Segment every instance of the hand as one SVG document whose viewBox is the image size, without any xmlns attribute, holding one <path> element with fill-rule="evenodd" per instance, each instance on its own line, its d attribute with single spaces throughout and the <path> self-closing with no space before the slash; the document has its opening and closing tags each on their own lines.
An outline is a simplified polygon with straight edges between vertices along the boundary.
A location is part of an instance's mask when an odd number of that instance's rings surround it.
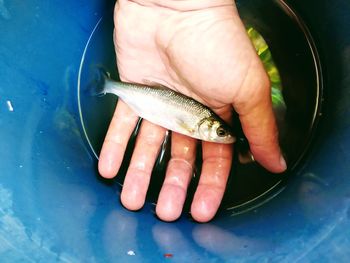
<svg viewBox="0 0 350 263">
<path fill-rule="evenodd" d="M 239 115 L 243 130 L 249 142 L 251 151 L 256 161 L 269 170 L 277 173 L 286 170 L 286 165 L 278 145 L 278 134 L 272 109 L 269 81 L 261 63 L 248 37 L 232 0 L 132 0 L 119 0 L 115 7 L 115 40 L 118 68 L 121 80 L 128 82 L 144 83 L 145 79 L 165 85 L 193 98 L 210 107 L 227 122 L 231 122 L 232 106 Z M 200 222 L 206 222 L 213 218 L 222 200 L 231 166 L 233 147 L 229 145 L 202 142 L 203 165 L 200 180 L 191 207 L 192 218 Z M 171 158 L 168 164 L 165 180 L 160 193 L 156 208 L 156 212 L 160 219 L 167 221 L 176 220 L 181 214 L 188 186 L 191 179 L 195 157 L 197 140 L 172 132 Z M 143 119 L 131 161 L 125 179 L 121 196 L 122 203 L 128 210 L 139 210 L 144 204 L 152 170 L 166 132 L 163 128 Z M 129 138 L 137 122 L 138 118 L 127 105 L 119 100 L 100 155 L 99 172 L 103 177 L 112 178 L 118 173 Z"/>
</svg>

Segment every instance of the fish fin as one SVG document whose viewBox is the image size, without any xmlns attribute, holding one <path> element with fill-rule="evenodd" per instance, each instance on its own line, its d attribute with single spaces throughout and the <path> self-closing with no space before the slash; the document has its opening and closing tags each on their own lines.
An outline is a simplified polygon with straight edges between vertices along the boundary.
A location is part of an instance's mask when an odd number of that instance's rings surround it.
<svg viewBox="0 0 350 263">
<path fill-rule="evenodd" d="M 186 124 L 184 120 L 180 119 L 176 119 L 177 124 L 185 131 L 182 131 L 186 134 L 190 134 L 189 135 L 193 134 L 195 130 L 187 124 Z"/>
<path fill-rule="evenodd" d="M 163 89 L 167 89 L 172 88 L 174 90 L 176 89 L 173 86 L 166 82 L 162 80 L 158 79 L 155 81 L 156 80 L 151 80 L 151 78 L 144 78 L 143 80 L 142 78 L 142 82 L 146 85 L 149 86 Z M 161 84 L 161 82 L 164 82 L 166 85 Z"/>
<path fill-rule="evenodd" d="M 110 78 L 110 73 L 105 70 L 102 66 L 95 66 L 97 67 L 93 70 L 92 79 L 87 86 L 87 90 L 91 97 L 92 96 L 98 96 L 100 97 L 105 95 L 106 93 L 105 87 L 106 83 Z"/>
</svg>

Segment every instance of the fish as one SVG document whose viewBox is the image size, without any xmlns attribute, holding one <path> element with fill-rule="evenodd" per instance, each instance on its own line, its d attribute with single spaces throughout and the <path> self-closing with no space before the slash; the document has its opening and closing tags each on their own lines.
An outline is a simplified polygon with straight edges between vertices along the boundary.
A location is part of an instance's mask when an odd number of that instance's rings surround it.
<svg viewBox="0 0 350 263">
<path fill-rule="evenodd" d="M 94 82 L 94 95 L 101 96 L 108 94 L 114 94 L 124 102 L 141 118 L 170 130 L 199 140 L 217 143 L 228 144 L 234 143 L 236 139 L 230 126 L 208 107 L 201 103 L 187 96 L 161 85 L 154 86 L 117 81 L 110 78 L 109 74 L 100 70 L 100 76 Z"/>
</svg>

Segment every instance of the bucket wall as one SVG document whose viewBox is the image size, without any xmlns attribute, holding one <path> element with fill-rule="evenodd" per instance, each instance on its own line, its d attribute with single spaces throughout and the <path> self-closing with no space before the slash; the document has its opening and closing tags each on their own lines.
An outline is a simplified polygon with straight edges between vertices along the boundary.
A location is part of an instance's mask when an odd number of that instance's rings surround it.
<svg viewBox="0 0 350 263">
<path fill-rule="evenodd" d="M 350 258 L 350 21 L 350 2 L 343 0 L 328 1 L 324 0 L 292 0 L 288 2 L 304 21 L 309 29 L 320 57 L 324 90 L 324 101 L 319 125 L 305 159 L 281 193 L 258 208 L 236 216 L 221 213 L 209 224 L 199 224 L 192 222 L 186 214 L 174 223 L 163 223 L 155 217 L 153 205 L 149 203 L 139 212 L 128 212 L 119 203 L 120 185 L 114 182 L 104 182 L 97 174 L 96 161 L 87 145 L 81 127 L 77 101 L 77 81 L 80 64 L 85 45 L 94 27 L 101 17 L 110 13 L 114 3 L 110 1 L 46 1 L 34 0 L 27 2 L 2 0 L 0 4 L 0 239 L 0 257 L 2 262 L 161 262 L 171 260 L 177 262 L 332 262 L 348 262 Z"/>
</svg>

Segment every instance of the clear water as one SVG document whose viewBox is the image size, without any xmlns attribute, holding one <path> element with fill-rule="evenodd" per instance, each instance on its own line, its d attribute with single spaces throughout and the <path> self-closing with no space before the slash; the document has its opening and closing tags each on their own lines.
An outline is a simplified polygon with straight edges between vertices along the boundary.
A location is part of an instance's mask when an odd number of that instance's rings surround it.
<svg viewBox="0 0 350 263">
<path fill-rule="evenodd" d="M 304 158 L 315 131 L 320 114 L 321 90 L 321 74 L 316 52 L 310 35 L 301 21 L 290 8 L 283 1 L 263 0 L 246 0 L 237 2 L 240 14 L 247 27 L 252 27 L 262 34 L 269 47 L 280 74 L 283 88 L 283 97 L 286 105 L 282 115 L 277 106 L 275 108 L 280 134 L 280 144 L 287 160 L 289 169 L 285 174 L 277 175 L 270 173 L 254 162 L 250 162 L 247 156 L 248 145 L 239 125 L 234 128 L 239 139 L 235 146 L 235 152 L 241 153 L 234 157 L 231 173 L 222 205 L 222 210 L 227 210 L 234 214 L 243 212 L 261 204 L 278 194 L 286 184 Z M 113 42 L 113 18 L 111 9 L 110 13 L 102 18 L 95 27 L 87 44 L 82 58 L 78 84 L 78 100 L 83 131 L 92 153 L 97 159 L 117 101 L 117 96 L 92 97 L 89 93 L 88 86 L 96 66 L 101 66 L 111 73 L 112 79 L 118 79 Z M 167 162 L 170 156 L 170 136 L 168 136 L 162 145 L 162 149 L 153 172 L 148 197 L 149 202 L 156 202 L 158 194 L 164 178 Z M 131 139 L 120 171 L 115 180 L 122 184 L 131 157 L 138 128 L 137 127 Z M 189 189 L 189 197 L 186 203 L 188 208 L 198 181 L 198 176 L 194 176 Z M 199 147 L 197 156 L 195 175 L 199 175 L 201 166 L 201 151 Z"/>
</svg>

